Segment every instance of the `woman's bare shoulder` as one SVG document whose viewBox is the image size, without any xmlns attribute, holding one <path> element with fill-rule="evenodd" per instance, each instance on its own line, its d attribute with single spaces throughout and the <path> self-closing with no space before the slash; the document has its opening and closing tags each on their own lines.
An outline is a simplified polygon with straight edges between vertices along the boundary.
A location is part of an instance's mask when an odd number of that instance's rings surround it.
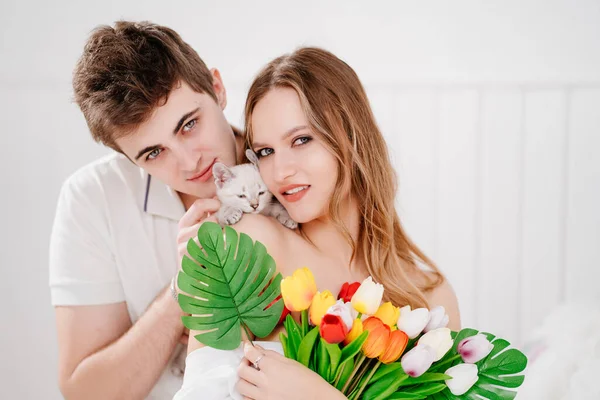
<svg viewBox="0 0 600 400">
<path fill-rule="evenodd" d="M 443 306 L 445 309 L 450 321 L 448 327 L 454 331 L 459 331 L 461 328 L 461 324 L 459 307 L 457 297 L 453 288 L 447 278 L 440 285 L 425 293 L 425 296 L 431 309 L 437 306 Z"/>
<path fill-rule="evenodd" d="M 293 232 L 287 228 L 283 227 L 275 218 L 269 217 L 259 214 L 245 214 L 239 222 L 232 226 L 236 231 L 247 234 L 255 241 L 259 241 L 271 252 L 276 252 L 282 248 L 287 241 L 287 235 Z"/>
</svg>

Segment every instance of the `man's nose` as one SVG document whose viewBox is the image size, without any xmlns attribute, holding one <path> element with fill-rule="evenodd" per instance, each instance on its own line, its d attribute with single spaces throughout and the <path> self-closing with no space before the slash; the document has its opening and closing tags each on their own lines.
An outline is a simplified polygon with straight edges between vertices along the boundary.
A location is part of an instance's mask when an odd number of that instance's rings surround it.
<svg viewBox="0 0 600 400">
<path fill-rule="evenodd" d="M 197 172 L 196 170 L 201 158 L 201 154 L 190 149 L 182 148 L 179 152 L 178 157 L 178 161 L 181 168 L 186 171 Z"/>
</svg>

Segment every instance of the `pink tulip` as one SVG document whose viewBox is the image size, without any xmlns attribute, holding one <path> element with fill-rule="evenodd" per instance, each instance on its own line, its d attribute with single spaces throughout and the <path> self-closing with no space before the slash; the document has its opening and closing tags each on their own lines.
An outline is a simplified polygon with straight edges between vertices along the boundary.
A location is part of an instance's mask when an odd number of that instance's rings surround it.
<svg viewBox="0 0 600 400">
<path fill-rule="evenodd" d="M 457 350 L 465 363 L 474 364 L 488 356 L 494 347 L 483 334 L 478 334 L 464 339 L 457 345 Z"/>
<path fill-rule="evenodd" d="M 403 369 L 406 374 L 412 377 L 418 377 L 425 373 L 430 368 L 434 361 L 436 354 L 434 349 L 427 345 L 417 345 L 403 356 L 401 359 L 401 364 Z"/>
</svg>

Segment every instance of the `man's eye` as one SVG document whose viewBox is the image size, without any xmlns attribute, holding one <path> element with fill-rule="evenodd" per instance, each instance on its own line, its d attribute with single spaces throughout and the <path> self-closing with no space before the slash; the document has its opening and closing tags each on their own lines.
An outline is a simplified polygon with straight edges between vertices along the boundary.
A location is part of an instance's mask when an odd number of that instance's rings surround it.
<svg viewBox="0 0 600 400">
<path fill-rule="evenodd" d="M 158 156 L 162 151 L 161 149 L 155 149 L 149 153 L 146 158 L 146 160 L 151 160 L 157 158 Z"/>
<path fill-rule="evenodd" d="M 257 152 L 257 156 L 260 158 L 265 157 L 273 153 L 273 149 L 269 148 L 265 148 L 263 149 L 262 149 Z"/>
<path fill-rule="evenodd" d="M 195 119 L 193 119 L 184 125 L 183 130 L 185 132 L 187 132 L 194 128 L 197 122 L 197 120 Z"/>
</svg>

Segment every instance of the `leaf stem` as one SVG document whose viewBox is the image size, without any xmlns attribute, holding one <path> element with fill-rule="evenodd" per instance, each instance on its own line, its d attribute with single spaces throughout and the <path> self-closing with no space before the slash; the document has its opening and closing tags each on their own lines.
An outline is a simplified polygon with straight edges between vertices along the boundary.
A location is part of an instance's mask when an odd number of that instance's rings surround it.
<svg viewBox="0 0 600 400">
<path fill-rule="evenodd" d="M 456 355 L 451 357 L 441 363 L 437 365 L 434 364 L 434 369 L 432 370 L 438 371 L 444 366 L 452 363 L 456 360 L 462 357 L 460 356 L 462 355 L 458 354 Z"/>
<path fill-rule="evenodd" d="M 354 399 L 360 399 L 360 396 L 366 387 L 369 383 L 370 380 L 378 368 L 381 364 L 381 361 L 378 361 L 376 365 L 374 366 L 364 382 L 357 393 L 353 398 Z"/>
<path fill-rule="evenodd" d="M 309 330 L 308 319 L 308 309 L 301 311 L 302 334 L 303 338 L 307 334 Z"/>
<path fill-rule="evenodd" d="M 346 391 L 346 390 L 352 381 L 352 379 L 355 375 L 359 368 L 362 364 L 366 358 L 366 356 L 362 353 L 361 353 L 357 362 L 355 365 L 353 370 L 351 374 L 348 378 L 343 387 L 341 391 L 344 395 Z"/>
</svg>

